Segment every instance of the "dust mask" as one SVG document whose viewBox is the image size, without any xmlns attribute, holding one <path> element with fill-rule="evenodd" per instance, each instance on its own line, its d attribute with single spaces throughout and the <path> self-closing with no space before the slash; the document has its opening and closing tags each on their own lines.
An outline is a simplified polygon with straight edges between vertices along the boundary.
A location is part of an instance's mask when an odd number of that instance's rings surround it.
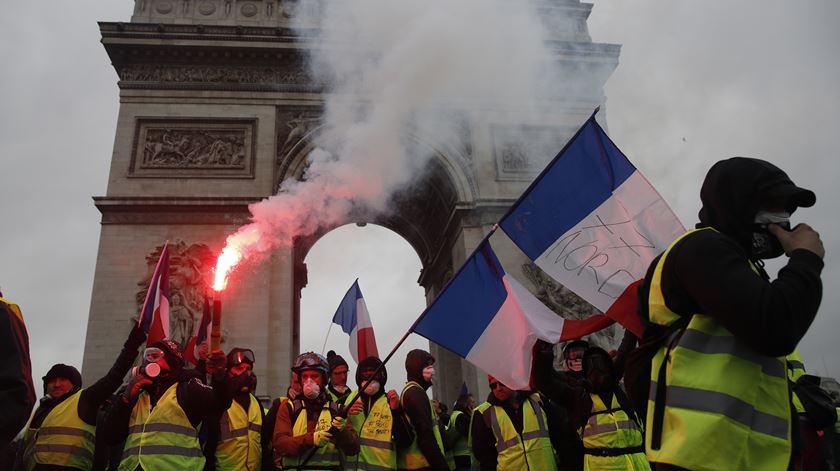
<svg viewBox="0 0 840 471">
<path fill-rule="evenodd" d="M 425 367 L 422 372 L 423 378 L 426 382 L 431 382 L 431 380 L 435 373 L 435 371 L 434 367 L 430 365 L 430 366 Z"/>
<path fill-rule="evenodd" d="M 317 383 L 310 379 L 307 379 L 303 384 L 303 393 L 305 397 L 311 400 L 317 398 L 320 393 L 320 387 Z"/>
<path fill-rule="evenodd" d="M 380 383 L 376 380 L 371 380 L 367 385 L 364 390 L 365 394 L 368 396 L 372 396 L 378 393 L 380 389 Z"/>
</svg>

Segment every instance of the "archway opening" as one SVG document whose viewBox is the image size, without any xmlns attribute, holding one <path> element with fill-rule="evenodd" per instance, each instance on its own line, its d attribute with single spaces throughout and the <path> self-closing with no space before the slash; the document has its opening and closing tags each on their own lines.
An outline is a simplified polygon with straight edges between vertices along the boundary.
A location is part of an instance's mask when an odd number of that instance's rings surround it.
<svg viewBox="0 0 840 471">
<path fill-rule="evenodd" d="M 418 283 L 422 265 L 417 253 L 407 241 L 394 232 L 381 226 L 370 224 L 360 227 L 352 223 L 336 228 L 322 236 L 307 253 L 305 260 L 307 271 L 307 285 L 301 290 L 300 309 L 300 352 L 313 351 L 326 355 L 327 350 L 333 350 L 344 358 L 349 365 L 348 386 L 356 390 L 355 375 L 356 365 L 349 350 L 349 338 L 338 325 L 332 325 L 332 319 L 344 295 L 357 277 L 367 306 L 376 337 L 379 355 L 383 359 L 409 328 L 426 306 L 424 290 Z M 429 341 L 412 333 L 387 365 L 388 381 L 386 388 L 400 391 L 405 381 L 404 359 L 408 351 L 415 348 L 429 350 Z"/>
</svg>

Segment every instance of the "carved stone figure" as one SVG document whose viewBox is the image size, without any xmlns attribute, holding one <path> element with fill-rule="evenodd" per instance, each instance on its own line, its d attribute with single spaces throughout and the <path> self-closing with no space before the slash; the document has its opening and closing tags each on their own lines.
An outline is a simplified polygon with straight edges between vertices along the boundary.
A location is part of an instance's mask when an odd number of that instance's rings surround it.
<svg viewBox="0 0 840 471">
<path fill-rule="evenodd" d="M 143 147 L 142 167 L 149 168 L 244 168 L 246 151 L 246 131 L 242 129 L 227 129 L 165 128 L 148 128 L 146 132 Z"/>
</svg>

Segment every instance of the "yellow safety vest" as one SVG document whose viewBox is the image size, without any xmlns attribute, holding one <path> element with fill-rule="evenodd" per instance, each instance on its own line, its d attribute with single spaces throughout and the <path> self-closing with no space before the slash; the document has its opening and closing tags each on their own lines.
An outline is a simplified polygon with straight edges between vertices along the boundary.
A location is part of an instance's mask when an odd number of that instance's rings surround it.
<svg viewBox="0 0 840 471">
<path fill-rule="evenodd" d="M 158 470 L 199 471 L 203 470 L 205 459 L 200 446 L 196 429 L 192 425 L 177 401 L 177 382 L 162 395 L 153 410 L 151 406 L 150 397 L 146 391 L 141 391 L 131 414 L 129 422 L 129 433 L 126 440 L 121 462 L 119 466 L 119 471 L 134 471 L 139 464 L 145 470 L 154 471 Z"/>
<path fill-rule="evenodd" d="M 393 418 L 387 396 L 382 394 L 371 406 L 369 403 L 369 411 L 366 416 L 363 410 L 357 414 L 349 416 L 349 421 L 358 434 L 360 443 L 360 450 L 358 455 L 345 458 L 345 470 L 369 470 L 376 471 L 384 469 L 397 469 L 397 457 L 395 444 L 392 438 L 392 430 Z M 351 395 L 347 401 L 347 405 L 355 397 Z"/>
<path fill-rule="evenodd" d="M 614 393 L 611 406 L 607 408 L 599 394 L 590 394 L 592 402 L 592 408 L 590 416 L 586 424 L 578 430 L 584 446 L 584 471 L 609 470 L 650 470 L 643 448 L 643 434 L 632 414 L 623 410 Z"/>
<path fill-rule="evenodd" d="M 398 468 L 402 470 L 411 470 L 424 468 L 431 466 L 423 453 L 420 449 L 418 439 L 415 432 L 414 439 L 408 448 L 404 450 L 398 450 Z M 430 404 L 432 424 L 434 437 L 442 455 L 446 455 L 439 429 L 439 420 L 436 411 Z M 405 393 L 409 388 L 414 387 L 420 388 L 424 395 L 425 391 L 417 382 L 409 381 L 406 384 L 401 394 L 400 403 L 404 407 L 403 399 Z M 411 420 L 406 414 L 406 418 L 411 426 Z"/>
<path fill-rule="evenodd" d="M 836 411 L 838 418 L 838 419 L 835 424 L 835 432 L 838 434 L 840 434 L 840 407 L 836 407 Z"/>
<path fill-rule="evenodd" d="M 788 378 L 791 383 L 796 383 L 800 377 L 806 374 L 803 360 L 797 350 L 793 350 L 795 351 L 786 357 L 786 361 Z M 804 414 L 805 410 L 804 406 L 795 392 L 792 392 L 792 402 L 795 409 L 798 414 Z"/>
<path fill-rule="evenodd" d="M 261 438 L 262 418 L 261 407 L 258 401 L 253 395 L 249 395 L 250 401 L 247 412 L 237 401 L 233 400 L 231 406 L 222 417 L 220 423 L 220 434 L 215 456 L 217 469 L 224 470 L 258 470 L 261 466 L 262 455 Z"/>
<path fill-rule="evenodd" d="M 27 427 L 24 438 L 25 447 L 24 458 L 27 470 L 31 470 L 37 465 L 56 465 L 88 470 L 92 467 L 95 441 L 95 426 L 86 423 L 78 416 L 78 406 L 81 395 L 81 389 L 56 406 L 47 415 L 39 428 Z"/>
<path fill-rule="evenodd" d="M 471 452 L 468 437 L 460 437 L 455 443 L 452 450 L 452 454 L 456 457 L 461 456 L 470 456 Z M 455 410 L 450 417 L 448 428 L 454 430 L 456 421 L 459 416 L 465 413 L 459 410 Z"/>
<path fill-rule="evenodd" d="M 296 469 L 304 461 L 306 461 L 302 469 L 313 470 L 333 470 L 340 469 L 341 465 L 341 459 L 339 451 L 331 441 L 327 441 L 326 443 L 316 448 L 314 452 L 310 449 L 303 450 L 299 456 L 288 456 L 284 457 L 283 462 L 284 469 Z M 330 409 L 331 402 L 327 401 L 323 406 L 318 418 L 314 431 L 324 431 L 330 429 L 333 415 Z M 293 405 L 294 410 L 297 406 L 301 408 L 292 430 L 293 436 L 302 436 L 307 434 L 307 412 L 306 408 L 299 405 Z"/>
<path fill-rule="evenodd" d="M 645 442 L 648 458 L 651 462 L 666 463 L 694 470 L 747 469 L 766 470 L 787 470 L 791 452 L 790 399 L 784 358 L 776 358 L 758 354 L 744 344 L 710 316 L 695 313 L 681 336 L 672 336 L 671 344 L 661 347 L 652 361 L 650 397 L 648 405 Z M 654 270 L 649 293 L 649 314 L 651 323 L 668 326 L 680 317 L 666 306 L 662 290 L 662 270 L 670 251 L 683 237 L 696 231 L 692 230 L 677 239 L 661 256 Z M 659 447 L 653 442 L 655 402 L 665 400 Z M 667 353 L 668 357 L 662 397 L 658 397 L 658 377 Z"/>
<path fill-rule="evenodd" d="M 490 405 L 481 414 L 490 427 L 496 440 L 497 460 L 497 470 L 557 470 L 557 464 L 553 448 L 549 436 L 546 417 L 541 405 L 541 401 L 538 394 L 532 394 L 522 405 L 523 424 L 521 434 L 518 433 L 503 407 Z"/>
</svg>

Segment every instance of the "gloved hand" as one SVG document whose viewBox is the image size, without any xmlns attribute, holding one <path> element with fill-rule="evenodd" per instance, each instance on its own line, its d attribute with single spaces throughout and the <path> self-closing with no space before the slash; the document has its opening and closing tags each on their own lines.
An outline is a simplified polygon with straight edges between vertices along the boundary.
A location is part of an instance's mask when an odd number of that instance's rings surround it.
<svg viewBox="0 0 840 471">
<path fill-rule="evenodd" d="M 346 426 L 346 419 L 342 417 L 338 416 L 337 416 L 332 419 L 331 425 L 334 427 L 339 430 L 343 430 Z"/>
<path fill-rule="evenodd" d="M 353 403 L 348 411 L 349 416 L 350 415 L 355 415 L 363 411 L 363 407 L 364 407 L 360 399 L 353 402 Z"/>
<path fill-rule="evenodd" d="M 332 439 L 332 434 L 327 431 L 314 431 L 313 434 L 313 442 L 315 446 L 321 446 L 325 444 Z"/>
<path fill-rule="evenodd" d="M 137 396 L 144 385 L 153 384 L 153 381 L 147 377 L 142 375 L 140 376 L 136 376 L 131 378 L 126 387 L 122 395 L 123 399 L 126 403 L 131 403 Z"/>
<path fill-rule="evenodd" d="M 127 339 L 124 344 L 124 349 L 130 350 L 137 351 L 140 346 L 146 341 L 147 335 L 142 328 L 135 323 L 132 328 Z"/>
<path fill-rule="evenodd" d="M 207 362 L 207 368 L 208 372 L 214 373 L 225 370 L 226 358 L 225 353 L 221 350 L 217 350 L 210 352 Z"/>
</svg>

